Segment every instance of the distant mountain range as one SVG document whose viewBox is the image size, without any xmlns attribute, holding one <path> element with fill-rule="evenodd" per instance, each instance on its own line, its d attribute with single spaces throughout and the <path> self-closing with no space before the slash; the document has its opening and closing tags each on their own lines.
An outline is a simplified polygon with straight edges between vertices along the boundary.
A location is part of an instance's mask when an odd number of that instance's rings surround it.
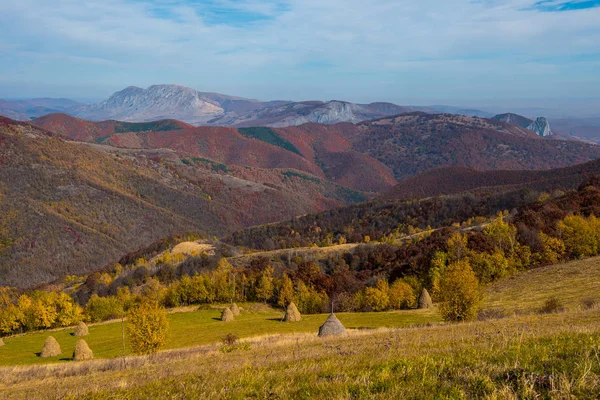
<svg viewBox="0 0 600 400">
<path fill-rule="evenodd" d="M 52 113 L 60 112 L 92 121 L 115 120 L 130 122 L 146 122 L 164 119 L 175 119 L 195 125 L 211 125 L 240 127 L 257 126 L 267 126 L 274 127 L 295 126 L 310 122 L 330 124 L 341 122 L 356 122 L 415 111 L 457 114 L 482 117 L 492 117 L 490 113 L 479 110 L 439 105 L 426 107 L 403 106 L 382 102 L 359 104 L 342 101 L 263 101 L 213 93 L 200 92 L 193 89 L 177 85 L 153 85 L 146 89 L 131 86 L 115 93 L 106 100 L 93 104 L 84 104 L 64 99 L 37 99 L 13 101 L 0 101 L 0 114 L 13 119 L 27 121 L 37 117 Z"/>
</svg>

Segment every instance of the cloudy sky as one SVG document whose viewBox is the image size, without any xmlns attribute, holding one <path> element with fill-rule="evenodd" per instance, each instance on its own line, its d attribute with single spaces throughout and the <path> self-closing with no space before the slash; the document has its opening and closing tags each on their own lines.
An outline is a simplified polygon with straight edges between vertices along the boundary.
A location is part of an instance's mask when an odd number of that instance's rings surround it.
<svg viewBox="0 0 600 400">
<path fill-rule="evenodd" d="M 263 99 L 339 99 L 362 102 L 380 100 L 417 104 L 448 100 L 466 103 L 487 99 L 492 102 L 504 99 L 575 99 L 600 97 L 600 0 L 276 0 L 0 0 L 0 98 L 41 96 L 87 98 L 102 98 L 129 85 L 144 87 L 157 83 L 177 83 L 198 89 Z"/>
</svg>

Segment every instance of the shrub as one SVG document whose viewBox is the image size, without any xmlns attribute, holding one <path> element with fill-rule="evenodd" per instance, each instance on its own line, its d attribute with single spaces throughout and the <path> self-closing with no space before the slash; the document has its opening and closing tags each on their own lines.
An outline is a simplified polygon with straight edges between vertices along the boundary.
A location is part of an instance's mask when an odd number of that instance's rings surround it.
<svg viewBox="0 0 600 400">
<path fill-rule="evenodd" d="M 121 317 L 124 314 L 123 307 L 115 297 L 100 297 L 94 293 L 85 307 L 85 311 L 87 318 L 90 322 L 100 322 Z"/>
<path fill-rule="evenodd" d="M 128 315 L 127 331 L 131 346 L 135 354 L 152 354 L 157 352 L 165 345 L 168 329 L 168 323 L 165 310 L 155 302 L 149 301 L 145 301 L 138 304 L 130 309 Z"/>
<path fill-rule="evenodd" d="M 582 303 L 583 309 L 592 309 L 597 308 L 600 306 L 600 302 L 596 299 L 594 298 L 588 297 L 584 299 L 583 298 Z"/>
<path fill-rule="evenodd" d="M 544 305 L 540 308 L 539 313 L 542 314 L 546 314 L 555 313 L 559 312 L 564 311 L 564 307 L 561 302 L 558 298 L 553 296 L 545 301 Z"/>
<path fill-rule="evenodd" d="M 225 345 L 231 346 L 237 344 L 239 337 L 234 334 L 230 333 L 227 333 L 222 339 L 221 337 L 221 342 Z"/>
<path fill-rule="evenodd" d="M 470 321 L 475 319 L 481 302 L 481 294 L 478 280 L 469 263 L 465 261 L 460 261 L 449 265 L 447 269 L 442 276 L 440 282 L 440 312 L 445 321 Z"/>
</svg>

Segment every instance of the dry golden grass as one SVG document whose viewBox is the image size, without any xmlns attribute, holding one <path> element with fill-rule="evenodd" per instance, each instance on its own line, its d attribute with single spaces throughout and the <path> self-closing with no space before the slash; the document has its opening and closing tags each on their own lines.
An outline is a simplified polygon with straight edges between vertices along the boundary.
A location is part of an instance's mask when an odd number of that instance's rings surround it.
<svg viewBox="0 0 600 400">
<path fill-rule="evenodd" d="M 600 257 L 592 258 L 544 267 L 523 272 L 497 282 L 489 287 L 486 292 L 485 309 L 500 310 L 506 314 L 516 313 L 521 314 L 536 313 L 550 297 L 555 297 L 569 310 L 575 310 L 585 307 L 583 303 L 587 299 L 595 299 L 600 302 Z"/>
<path fill-rule="evenodd" d="M 0 372 L 0 397 L 8 398 L 150 398 L 327 398 L 335 399 L 358 398 L 427 398 L 442 397 L 531 398 L 553 392 L 551 397 L 576 398 L 599 394 L 600 309 L 542 316 L 525 316 L 463 324 L 414 328 L 350 331 L 347 338 L 320 339 L 314 334 L 282 335 L 248 339 L 249 350 L 223 353 L 215 345 L 159 353 L 155 356 L 93 361 L 76 364 L 2 368 Z"/>
</svg>

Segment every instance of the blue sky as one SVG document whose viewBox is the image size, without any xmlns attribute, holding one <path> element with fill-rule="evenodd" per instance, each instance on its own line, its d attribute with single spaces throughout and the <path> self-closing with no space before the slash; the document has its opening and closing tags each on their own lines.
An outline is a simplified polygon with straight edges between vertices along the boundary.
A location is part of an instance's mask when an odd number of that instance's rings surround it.
<svg viewBox="0 0 600 400">
<path fill-rule="evenodd" d="M 501 103 L 505 99 L 569 99 L 600 97 L 600 0 L 451 0 L 109 0 L 63 0 L 54 2 L 43 0 L 0 0 L 0 98 L 38 96 L 84 98 L 103 98 L 129 85 L 144 87 L 158 83 L 176 83 L 198 89 L 261 99 L 379 101 L 391 101 L 402 104 L 451 103 L 477 104 L 482 101 Z"/>
</svg>

